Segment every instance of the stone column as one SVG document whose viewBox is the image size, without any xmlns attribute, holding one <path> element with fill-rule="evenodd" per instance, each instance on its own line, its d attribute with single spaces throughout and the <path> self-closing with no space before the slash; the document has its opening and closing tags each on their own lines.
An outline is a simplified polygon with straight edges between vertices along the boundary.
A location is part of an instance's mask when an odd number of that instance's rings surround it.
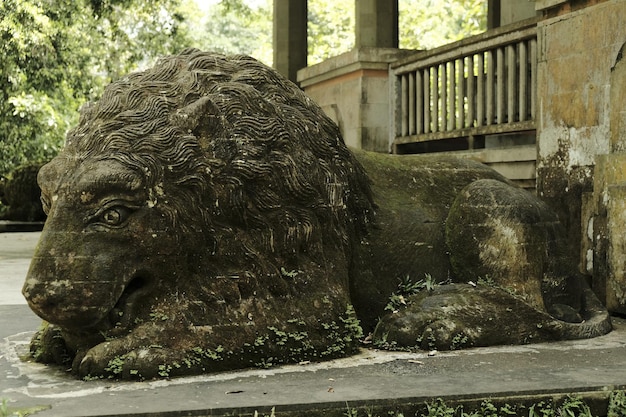
<svg viewBox="0 0 626 417">
<path fill-rule="evenodd" d="M 596 156 L 596 162 L 594 174 L 594 190 L 595 214 L 588 228 L 592 232 L 593 254 L 594 290 L 611 312 L 626 314 L 626 112 L 623 107 L 626 97 L 626 62 L 624 55 L 626 44 L 624 44 L 619 51 L 610 75 L 609 113 L 610 125 L 610 153 Z"/>
<path fill-rule="evenodd" d="M 355 18 L 356 22 L 355 35 L 355 44 L 356 48 L 366 47 L 397 48 L 399 35 L 398 22 L 398 0 L 355 0 Z"/>
<path fill-rule="evenodd" d="M 307 0 L 274 0 L 273 7 L 273 54 L 274 68 L 287 77 L 292 81 L 296 82 L 297 78 L 297 70 L 307 67 Z"/>
</svg>

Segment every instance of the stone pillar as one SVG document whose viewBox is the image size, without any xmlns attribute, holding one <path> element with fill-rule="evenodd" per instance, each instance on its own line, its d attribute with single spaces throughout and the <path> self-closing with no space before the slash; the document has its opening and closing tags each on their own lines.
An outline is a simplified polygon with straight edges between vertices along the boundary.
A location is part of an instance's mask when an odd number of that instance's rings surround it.
<svg viewBox="0 0 626 417">
<path fill-rule="evenodd" d="M 623 59 L 626 48 L 625 43 L 618 53 L 610 75 L 610 89 L 609 116 L 611 130 L 610 134 L 611 146 L 610 153 L 597 156 L 594 177 L 594 191 L 595 213 L 589 229 L 592 231 L 593 251 L 594 290 L 611 312 L 626 314 L 626 118 L 624 104 L 626 100 L 626 60 Z"/>
<path fill-rule="evenodd" d="M 297 71 L 307 66 L 307 0 L 274 0 L 273 7 L 273 62 L 274 68 L 292 81 L 296 82 L 297 78 Z"/>
<path fill-rule="evenodd" d="M 355 0 L 355 18 L 356 22 L 355 35 L 355 47 L 358 48 L 364 47 L 397 48 L 399 36 L 398 19 L 398 0 Z"/>
<path fill-rule="evenodd" d="M 487 29 L 493 29 L 501 26 L 501 0 L 488 0 L 487 13 Z"/>
<path fill-rule="evenodd" d="M 351 147 L 380 152 L 389 152 L 389 64 L 412 52 L 389 48 L 361 47 L 345 53 L 299 71 L 299 81 L 306 94 L 314 100 L 339 127 L 346 144 Z"/>
</svg>

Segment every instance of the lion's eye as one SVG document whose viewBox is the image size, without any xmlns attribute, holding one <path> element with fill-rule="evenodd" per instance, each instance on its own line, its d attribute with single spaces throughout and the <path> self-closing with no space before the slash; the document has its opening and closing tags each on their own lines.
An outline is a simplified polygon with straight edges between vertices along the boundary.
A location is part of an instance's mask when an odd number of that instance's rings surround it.
<svg viewBox="0 0 626 417">
<path fill-rule="evenodd" d="M 103 212 L 100 217 L 100 222 L 110 226 L 117 226 L 123 223 L 127 219 L 130 212 L 128 208 L 121 206 L 117 206 L 108 209 Z"/>
</svg>

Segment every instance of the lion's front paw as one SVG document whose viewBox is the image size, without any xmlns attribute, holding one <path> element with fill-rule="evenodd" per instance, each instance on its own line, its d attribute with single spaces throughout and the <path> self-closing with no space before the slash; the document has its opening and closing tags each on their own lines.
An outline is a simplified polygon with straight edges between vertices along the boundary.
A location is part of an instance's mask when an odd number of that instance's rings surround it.
<svg viewBox="0 0 626 417">
<path fill-rule="evenodd" d="M 128 344 L 121 339 L 102 343 L 89 350 L 77 365 L 78 375 L 82 378 L 109 378 L 129 380 L 135 379 L 140 380 L 161 377 L 167 377 L 171 375 L 174 364 L 178 364 L 177 360 L 179 352 L 158 346 L 140 347 L 130 350 Z"/>
<path fill-rule="evenodd" d="M 41 327 L 36 333 L 31 340 L 30 347 L 30 351 L 31 355 L 35 361 L 43 363 L 51 363 L 65 366 L 70 364 L 73 356 L 67 347 L 61 331 L 57 326 L 44 322 Z"/>
</svg>

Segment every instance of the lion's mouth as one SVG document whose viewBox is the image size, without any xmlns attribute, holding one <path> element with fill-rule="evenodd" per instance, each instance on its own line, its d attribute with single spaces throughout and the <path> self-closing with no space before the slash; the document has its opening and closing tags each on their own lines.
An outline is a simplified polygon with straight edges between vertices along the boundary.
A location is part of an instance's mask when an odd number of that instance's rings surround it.
<svg viewBox="0 0 626 417">
<path fill-rule="evenodd" d="M 136 305 L 139 299 L 148 292 L 149 280 L 142 276 L 136 276 L 129 281 L 121 295 L 109 314 L 110 323 L 115 327 L 120 327 L 124 328 L 129 326 L 133 318 L 133 314 Z"/>
</svg>

